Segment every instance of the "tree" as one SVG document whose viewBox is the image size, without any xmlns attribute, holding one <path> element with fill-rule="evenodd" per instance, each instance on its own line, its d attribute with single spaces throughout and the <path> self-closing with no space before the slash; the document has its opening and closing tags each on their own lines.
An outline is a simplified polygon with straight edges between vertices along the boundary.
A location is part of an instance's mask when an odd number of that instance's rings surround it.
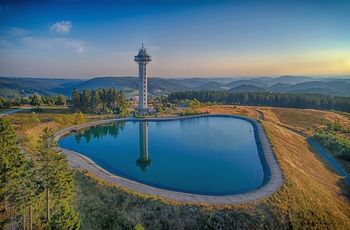
<svg viewBox="0 0 350 230">
<path fill-rule="evenodd" d="M 41 183 L 43 188 L 46 192 L 46 220 L 49 221 L 50 219 L 50 191 L 54 185 L 52 182 L 56 176 L 51 172 L 54 172 L 55 167 L 55 163 L 53 159 L 54 158 L 54 154 L 53 147 L 55 147 L 58 145 L 54 142 L 54 138 L 53 133 L 51 128 L 46 127 L 43 134 L 40 138 L 39 144 L 37 148 L 40 154 L 40 160 L 42 164 L 40 175 L 42 179 Z"/>
<path fill-rule="evenodd" d="M 34 93 L 34 95 L 31 102 L 31 105 L 36 106 L 40 106 L 41 104 L 41 100 L 38 94 Z"/>
<path fill-rule="evenodd" d="M 55 105 L 57 100 L 56 97 L 43 96 L 42 98 L 41 96 L 41 101 L 43 104 L 47 104 L 48 105 L 53 106 Z"/>
<path fill-rule="evenodd" d="M 264 106 L 270 106 L 290 108 L 298 108 L 303 109 L 308 108 L 332 110 L 350 112 L 350 97 L 334 97 L 326 95 L 318 94 L 275 93 L 271 92 L 235 92 L 203 91 L 184 91 L 182 92 L 173 92 L 168 95 L 168 101 L 174 103 L 185 99 L 190 100 L 196 99 L 200 102 L 204 103 L 208 102 L 212 102 L 230 104 L 236 104 Z"/>
<path fill-rule="evenodd" d="M 81 111 L 81 96 L 77 88 L 75 87 L 72 94 L 72 103 L 71 107 L 74 112 L 78 112 Z"/>
<path fill-rule="evenodd" d="M 53 229 L 59 229 L 63 227 L 64 227 L 64 229 L 72 230 L 81 228 L 80 227 L 80 221 L 78 215 L 72 207 L 70 207 L 67 203 L 63 203 L 65 204 L 60 205 L 58 213 L 53 215 L 51 220 L 49 224 L 52 230 Z"/>
<path fill-rule="evenodd" d="M 57 103 L 56 101 L 57 105 L 65 105 L 67 100 L 67 98 L 61 94 L 58 96 L 57 97 Z"/>
<path fill-rule="evenodd" d="M 2 108 L 4 104 L 5 100 L 1 95 L 0 97 L 0 108 Z"/>
<path fill-rule="evenodd" d="M 112 87 L 108 89 L 107 94 L 107 107 L 110 109 L 114 110 L 115 104 L 118 99 L 119 99 L 118 96 L 119 96 L 118 93 L 114 87 Z"/>
<path fill-rule="evenodd" d="M 3 107 L 6 108 L 10 108 L 12 106 L 12 102 L 10 100 L 6 100 L 3 104 Z"/>
<path fill-rule="evenodd" d="M 98 91 L 100 98 L 100 99 L 102 103 L 102 110 L 104 111 L 106 107 L 107 103 L 107 98 L 108 100 L 107 96 L 107 92 L 106 89 L 102 88 L 103 89 L 99 89 Z"/>
<path fill-rule="evenodd" d="M 99 94 L 97 90 L 93 91 L 92 90 L 91 97 L 91 112 L 96 113 L 98 112 L 98 108 L 100 100 L 100 98 Z"/>
<path fill-rule="evenodd" d="M 90 112 L 91 100 L 91 95 L 90 91 L 86 88 L 85 88 L 82 95 L 81 96 L 81 111 L 84 113 L 88 113 Z"/>
<path fill-rule="evenodd" d="M 11 126 L 10 122 L 4 117 L 0 119 L 0 174 L 0 196 L 1 200 L 0 223 L 0 227 L 3 226 L 6 221 L 7 217 L 8 208 L 14 208 L 13 205 L 19 197 L 17 195 L 22 189 L 21 176 L 23 173 L 26 160 L 23 154 L 21 154 L 20 150 L 17 145 L 17 137 L 14 131 Z"/>
<path fill-rule="evenodd" d="M 25 229 L 26 223 L 25 218 L 26 214 L 29 214 L 29 223 L 27 224 L 31 230 L 32 228 L 32 222 L 33 224 L 32 215 L 33 212 L 32 207 L 37 196 L 36 182 L 38 179 L 35 166 L 33 161 L 29 160 L 23 160 L 23 169 L 16 179 L 15 189 L 11 191 L 10 199 L 18 217 L 22 216 L 22 218 L 19 218 L 20 225 Z"/>
<path fill-rule="evenodd" d="M 117 103 L 116 110 L 116 114 L 117 112 L 120 116 L 121 117 L 126 117 L 130 115 L 130 109 L 129 111 L 130 105 L 130 103 L 126 100 L 125 95 L 123 91 L 124 90 L 121 90 L 117 92 L 116 103 Z"/>
<path fill-rule="evenodd" d="M 72 197 L 73 187 L 74 184 L 72 171 L 68 167 L 68 161 L 65 155 L 61 152 L 54 149 L 58 145 L 54 139 L 54 134 L 51 128 L 46 127 L 40 140 L 38 148 L 42 165 L 41 173 L 42 185 L 46 193 L 46 213 L 47 220 L 50 225 L 52 224 L 51 217 L 53 217 L 53 221 L 62 220 L 61 212 L 66 213 L 67 209 L 70 217 L 67 217 L 68 222 L 62 222 L 59 226 L 63 229 L 75 229 L 73 228 L 69 228 L 64 224 L 72 225 L 72 221 L 75 221 L 73 225 L 80 225 L 79 219 L 73 217 L 76 215 L 74 210 L 70 203 Z"/>
</svg>

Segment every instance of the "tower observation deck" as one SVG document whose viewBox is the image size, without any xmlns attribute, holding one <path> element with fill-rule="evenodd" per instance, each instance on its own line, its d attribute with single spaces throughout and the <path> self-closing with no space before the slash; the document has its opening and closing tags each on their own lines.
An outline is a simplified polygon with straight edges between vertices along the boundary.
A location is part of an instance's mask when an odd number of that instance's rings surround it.
<svg viewBox="0 0 350 230">
<path fill-rule="evenodd" d="M 139 65 L 139 110 L 147 110 L 147 98 L 148 92 L 147 79 L 148 75 L 147 70 L 147 65 L 152 59 L 150 55 L 148 55 L 146 50 L 143 46 L 143 43 L 142 46 L 139 50 L 139 51 L 138 55 L 134 57 L 134 61 L 138 63 Z"/>
</svg>

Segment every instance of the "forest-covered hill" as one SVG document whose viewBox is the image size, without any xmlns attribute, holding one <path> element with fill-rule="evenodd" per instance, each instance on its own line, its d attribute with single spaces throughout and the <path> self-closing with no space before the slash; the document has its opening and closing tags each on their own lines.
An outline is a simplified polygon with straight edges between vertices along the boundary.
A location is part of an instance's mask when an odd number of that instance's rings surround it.
<svg viewBox="0 0 350 230">
<path fill-rule="evenodd" d="M 153 77 L 149 78 L 148 82 L 149 94 L 155 96 L 167 95 L 172 92 L 195 90 L 205 90 L 238 92 L 252 92 L 256 91 L 261 92 L 302 93 L 312 93 L 323 94 L 333 96 L 350 96 L 350 76 L 321 78 L 316 78 L 301 76 L 282 76 L 277 78 L 269 77 L 241 78 L 226 77 L 228 78 L 197 78 L 173 79 Z M 0 95 L 6 98 L 21 97 L 29 96 L 35 93 L 46 96 L 52 96 L 60 94 L 70 97 L 74 87 L 83 92 L 84 88 L 92 89 L 113 87 L 118 90 L 122 89 L 127 93 L 136 94 L 138 89 L 138 77 L 125 76 L 127 77 L 101 77 L 89 79 L 64 79 L 16 77 L 0 77 Z"/>
</svg>

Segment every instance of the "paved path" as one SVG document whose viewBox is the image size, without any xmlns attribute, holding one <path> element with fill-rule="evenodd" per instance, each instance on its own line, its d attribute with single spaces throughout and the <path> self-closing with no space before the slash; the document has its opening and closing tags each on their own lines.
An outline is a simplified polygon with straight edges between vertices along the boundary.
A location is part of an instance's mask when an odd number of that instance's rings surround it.
<svg viewBox="0 0 350 230">
<path fill-rule="evenodd" d="M 259 119 L 261 120 L 265 120 L 264 117 L 264 113 L 263 112 L 259 110 L 254 110 L 257 111 L 259 114 Z"/>
<path fill-rule="evenodd" d="M 345 170 L 333 159 L 322 147 L 311 138 L 310 137 L 306 137 L 306 138 L 310 144 L 311 143 L 325 159 L 331 164 L 340 175 L 344 177 L 345 181 L 350 185 L 350 178 L 349 174 L 347 174 Z"/>
<path fill-rule="evenodd" d="M 16 113 L 22 111 L 22 110 L 31 109 L 31 107 L 22 107 L 24 108 L 20 108 L 7 111 L 0 113 L 0 117 L 4 116 L 8 114 Z"/>
<path fill-rule="evenodd" d="M 300 135 L 306 139 L 310 144 L 314 146 L 317 150 L 333 167 L 343 178 L 344 176 L 345 181 L 350 185 L 350 177 L 348 173 L 329 155 L 321 146 L 310 137 L 300 132 L 289 127 L 283 126 L 282 124 L 283 127 L 288 129 L 299 135 Z M 259 114 L 259 118 L 262 120 L 264 120 L 264 115 L 262 111 L 258 110 L 256 110 Z"/>
<path fill-rule="evenodd" d="M 57 140 L 63 135 L 72 131 L 95 125 L 104 124 L 120 121 L 156 121 L 178 119 L 186 119 L 194 117 L 213 116 L 220 116 L 238 118 L 249 121 L 253 125 L 256 135 L 260 158 L 262 158 L 265 175 L 264 176 L 264 181 L 258 189 L 244 194 L 224 196 L 212 196 L 198 195 L 165 190 L 152 187 L 123 178 L 112 174 L 102 168 L 90 159 L 78 153 L 66 149 L 62 149 L 67 156 L 69 161 L 69 166 L 72 168 L 79 168 L 84 169 L 97 176 L 107 181 L 122 187 L 148 195 L 155 196 L 177 201 L 196 203 L 219 204 L 223 204 L 244 203 L 253 201 L 267 197 L 275 193 L 283 184 L 283 176 L 264 130 L 259 121 L 239 116 L 223 115 L 201 115 L 197 116 L 166 118 L 138 119 L 133 118 L 119 119 L 114 119 L 94 122 L 71 127 L 59 131 L 55 133 L 55 139 Z"/>
</svg>

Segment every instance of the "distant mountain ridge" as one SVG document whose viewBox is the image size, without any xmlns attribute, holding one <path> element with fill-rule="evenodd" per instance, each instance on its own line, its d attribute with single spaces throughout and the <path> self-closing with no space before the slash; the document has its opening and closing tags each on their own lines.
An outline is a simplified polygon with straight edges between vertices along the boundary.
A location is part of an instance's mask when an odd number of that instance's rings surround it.
<svg viewBox="0 0 350 230">
<path fill-rule="evenodd" d="M 226 91 L 231 92 L 265 92 L 267 91 L 263 88 L 257 86 L 251 85 L 239 85 L 239 86 L 232 88 Z"/>
<path fill-rule="evenodd" d="M 167 95 L 171 92 L 181 91 L 196 90 L 229 91 L 230 92 L 268 92 L 293 93 L 312 93 L 323 94 L 333 96 L 345 96 L 350 97 L 350 76 L 342 77 L 335 77 L 315 78 L 303 76 L 285 76 L 277 77 L 233 78 L 198 78 L 176 79 L 171 79 L 155 77 L 148 78 L 148 86 L 149 94 L 155 96 Z M 92 89 L 115 87 L 118 90 L 122 89 L 129 95 L 135 95 L 138 91 L 138 78 L 130 76 L 118 77 L 107 76 L 89 79 L 62 79 L 36 78 L 0 77 L 0 96 L 7 98 L 28 96 L 37 93 L 41 95 L 50 96 L 61 94 L 70 97 L 75 86 L 81 93 L 85 88 Z"/>
</svg>

